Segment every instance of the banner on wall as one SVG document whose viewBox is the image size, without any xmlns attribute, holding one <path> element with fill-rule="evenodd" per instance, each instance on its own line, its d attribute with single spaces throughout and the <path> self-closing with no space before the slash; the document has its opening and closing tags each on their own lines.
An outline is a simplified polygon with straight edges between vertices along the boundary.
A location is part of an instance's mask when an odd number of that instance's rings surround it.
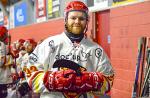
<svg viewBox="0 0 150 98">
<path fill-rule="evenodd" d="M 109 3 L 108 5 L 109 1 L 110 0 L 94 0 L 94 7 L 96 7 L 103 8 L 108 7 Z"/>
<path fill-rule="evenodd" d="M 9 15 L 9 23 L 10 21 L 9 25 L 11 25 L 8 27 L 13 28 L 14 28 L 14 20 L 15 22 L 14 17 L 14 6 L 10 6 L 10 11 L 11 13 Z"/>
<path fill-rule="evenodd" d="M 47 5 L 48 3 L 47 8 L 48 6 L 47 10 L 47 14 L 48 18 L 52 17 L 53 15 L 52 16 L 53 10 L 52 12 L 53 8 L 53 4 L 52 6 L 53 1 L 51 0 L 47 0 Z"/>
<path fill-rule="evenodd" d="M 4 23 L 4 16 L 3 11 L 0 11 L 0 25 L 3 25 Z"/>
<path fill-rule="evenodd" d="M 14 6 L 14 20 L 15 18 L 14 22 L 15 21 L 14 25 L 17 26 L 26 25 L 27 23 L 27 3 L 26 2 L 22 2 L 22 3 Z"/>
<path fill-rule="evenodd" d="M 60 15 L 60 1 L 58 0 L 47 0 L 47 7 L 48 5 L 47 12 L 48 12 L 47 15 L 48 19 L 53 18 L 59 17 Z"/>
<path fill-rule="evenodd" d="M 46 0 L 36 0 L 36 22 L 39 22 L 37 23 L 41 22 L 46 21 Z"/>
<path fill-rule="evenodd" d="M 112 6 L 121 5 L 122 4 L 126 4 L 131 2 L 140 1 L 138 0 L 113 0 Z"/>
</svg>

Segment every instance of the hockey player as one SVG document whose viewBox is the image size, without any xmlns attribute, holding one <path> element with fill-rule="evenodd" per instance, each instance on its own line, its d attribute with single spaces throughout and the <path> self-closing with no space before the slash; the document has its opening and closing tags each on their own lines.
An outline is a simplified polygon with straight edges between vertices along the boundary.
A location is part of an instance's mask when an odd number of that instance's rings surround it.
<svg viewBox="0 0 150 98">
<path fill-rule="evenodd" d="M 0 26 L 0 41 L 5 43 L 6 44 L 10 43 L 9 42 L 8 29 L 7 31 L 6 27 L 2 26 Z"/>
<path fill-rule="evenodd" d="M 20 73 L 22 69 L 21 69 L 22 67 L 23 69 L 24 67 L 25 66 L 27 62 L 26 61 L 28 58 L 30 53 L 33 52 L 34 48 L 35 49 L 37 43 L 33 40 L 35 39 L 28 39 L 26 40 L 25 40 L 22 47 L 24 47 L 24 52 L 25 50 L 24 55 L 22 55 L 20 53 L 22 53 L 22 52 L 19 53 L 19 59 L 18 57 L 17 59 L 17 63 L 21 70 L 20 69 Z M 31 96 L 36 94 L 32 93 L 32 92 L 28 86 L 28 84 L 24 78 L 22 78 L 19 84 L 18 89 L 19 93 L 22 98 L 26 98 L 28 95 L 28 98 L 29 98 L 33 97 Z M 38 96 L 37 93 L 36 96 Z"/>
<path fill-rule="evenodd" d="M 27 51 L 28 54 L 32 53 L 35 48 L 37 44 L 34 39 L 27 39 L 27 41 L 26 39 L 24 43 L 25 51 Z"/>
<path fill-rule="evenodd" d="M 69 3 L 65 9 L 65 31 L 60 34 L 46 39 L 40 44 L 36 47 L 34 51 L 30 54 L 27 65 L 23 68 L 25 73 L 26 78 L 31 89 L 36 92 L 41 93 L 41 98 L 64 98 L 64 96 L 67 98 L 94 98 L 94 96 L 100 96 L 105 94 L 110 91 L 111 88 L 113 83 L 114 73 L 113 69 L 107 56 L 102 47 L 88 39 L 86 36 L 86 34 L 88 26 L 89 19 L 87 6 L 82 2 L 78 1 L 73 1 Z M 60 69 L 54 68 L 53 69 L 55 62 L 60 61 L 62 64 L 58 64 L 58 65 L 62 65 L 63 67 L 59 68 Z M 71 70 L 77 66 L 73 64 L 68 61 L 72 61 L 80 65 L 80 69 L 78 70 Z M 80 75 L 76 73 L 76 72 L 80 72 Z M 63 65 L 67 66 L 67 68 L 64 68 L 64 66 Z M 64 59 L 65 63 L 64 65 L 63 63 Z M 73 67 L 70 70 L 69 67 Z"/>
<path fill-rule="evenodd" d="M 0 94 L 1 98 L 6 98 L 8 96 L 8 92 L 7 91 L 11 85 L 9 84 L 12 84 L 13 80 L 13 78 L 11 76 L 12 65 L 14 64 L 12 56 L 8 54 L 8 49 L 7 45 L 9 44 L 8 36 L 8 32 L 6 28 L 4 26 L 0 26 Z"/>
</svg>

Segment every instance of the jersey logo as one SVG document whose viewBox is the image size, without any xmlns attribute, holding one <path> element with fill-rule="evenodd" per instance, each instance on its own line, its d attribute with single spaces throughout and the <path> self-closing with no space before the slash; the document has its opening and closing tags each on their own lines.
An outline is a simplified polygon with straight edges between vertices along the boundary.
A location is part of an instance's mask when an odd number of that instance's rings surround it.
<svg viewBox="0 0 150 98">
<path fill-rule="evenodd" d="M 50 40 L 52 41 L 49 41 L 49 46 L 51 50 L 51 53 L 54 53 L 55 51 L 55 47 L 54 40 Z"/>
<path fill-rule="evenodd" d="M 32 65 L 32 63 L 36 63 L 38 59 L 37 55 L 34 54 L 34 53 L 31 53 L 30 57 L 29 55 L 29 61 Z"/>
<path fill-rule="evenodd" d="M 95 55 L 98 59 L 99 58 L 102 56 L 102 49 L 98 48 L 95 50 Z"/>
</svg>

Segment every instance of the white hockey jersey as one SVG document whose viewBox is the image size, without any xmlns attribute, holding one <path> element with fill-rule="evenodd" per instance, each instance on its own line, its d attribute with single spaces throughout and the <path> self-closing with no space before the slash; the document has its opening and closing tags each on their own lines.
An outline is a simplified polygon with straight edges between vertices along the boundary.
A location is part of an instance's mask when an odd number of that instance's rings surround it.
<svg viewBox="0 0 150 98">
<path fill-rule="evenodd" d="M 23 68 L 26 73 L 26 78 L 29 84 L 33 91 L 40 93 L 41 93 L 41 98 L 64 98 L 63 94 L 60 92 L 49 92 L 46 88 L 43 83 L 43 78 L 46 71 L 53 71 L 58 69 L 54 69 L 53 66 L 54 62 L 59 59 L 65 59 L 73 61 L 86 68 L 88 70 L 86 71 L 92 72 L 94 71 L 104 73 L 102 74 L 109 78 L 103 85 L 101 92 L 100 90 L 101 94 L 102 94 L 111 87 L 108 87 L 108 84 L 112 86 L 112 84 L 114 73 L 113 69 L 109 61 L 109 60 L 104 51 L 99 45 L 93 42 L 87 38 L 85 37 L 82 39 L 80 43 L 72 43 L 70 39 L 67 37 L 65 33 L 63 33 L 52 37 L 50 37 L 45 40 L 39 45 L 37 46 L 33 52 L 29 57 L 29 59 L 27 65 Z M 92 98 L 94 97 L 93 95 L 88 93 L 88 98 Z M 98 92 L 95 92 L 95 94 L 98 94 Z M 83 96 L 79 97 L 82 98 Z"/>
<path fill-rule="evenodd" d="M 14 69 L 10 66 L 14 63 L 13 60 L 13 59 L 11 55 L 7 55 L 7 50 L 6 46 L 4 42 L 0 41 L 0 84 L 5 84 L 12 83 L 11 70 Z"/>
<path fill-rule="evenodd" d="M 12 68 L 11 64 L 13 64 L 13 59 L 11 55 L 6 55 L 6 61 L 5 66 L 4 64 L 1 68 L 0 66 L 0 84 L 8 84 L 13 82 L 11 75 L 14 71 L 14 68 Z"/>
</svg>

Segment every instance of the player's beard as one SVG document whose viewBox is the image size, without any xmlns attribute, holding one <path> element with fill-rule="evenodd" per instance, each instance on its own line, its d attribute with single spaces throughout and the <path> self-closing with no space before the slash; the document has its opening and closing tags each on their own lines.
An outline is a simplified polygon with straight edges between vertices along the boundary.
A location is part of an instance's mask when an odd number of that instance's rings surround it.
<svg viewBox="0 0 150 98">
<path fill-rule="evenodd" d="M 76 24 L 72 25 L 66 24 L 67 28 L 66 28 L 68 32 L 75 34 L 80 34 L 84 32 L 85 27 L 82 27 L 82 25 Z"/>
</svg>

